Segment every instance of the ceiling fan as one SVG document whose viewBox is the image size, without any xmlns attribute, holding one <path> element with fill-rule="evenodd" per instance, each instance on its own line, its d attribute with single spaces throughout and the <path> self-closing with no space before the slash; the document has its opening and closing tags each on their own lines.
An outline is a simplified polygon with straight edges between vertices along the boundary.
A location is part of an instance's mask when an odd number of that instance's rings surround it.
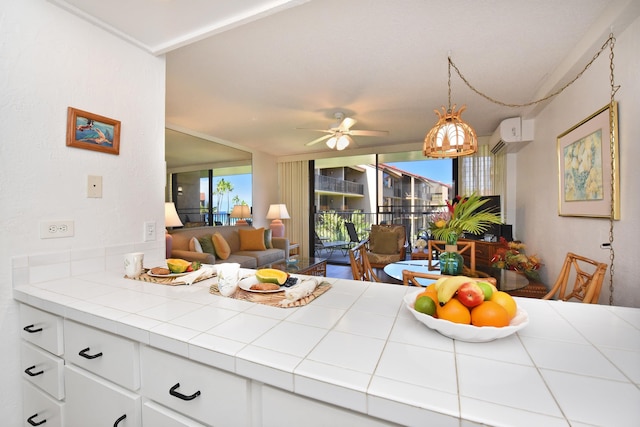
<svg viewBox="0 0 640 427">
<path fill-rule="evenodd" d="M 308 147 L 325 140 L 328 147 L 332 149 L 343 150 L 353 141 L 351 136 L 384 136 L 388 135 L 389 131 L 371 130 L 352 130 L 350 129 L 356 122 L 355 118 L 345 117 L 345 114 L 341 112 L 336 112 L 333 117 L 338 121 L 328 129 L 305 129 L 309 130 L 328 133 L 328 135 L 323 136 L 305 144 Z"/>
</svg>

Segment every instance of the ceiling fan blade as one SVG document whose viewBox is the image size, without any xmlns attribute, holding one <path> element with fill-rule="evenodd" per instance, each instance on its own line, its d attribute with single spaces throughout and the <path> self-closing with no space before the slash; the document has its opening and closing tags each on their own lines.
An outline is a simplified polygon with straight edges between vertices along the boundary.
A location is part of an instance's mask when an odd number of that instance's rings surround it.
<svg viewBox="0 0 640 427">
<path fill-rule="evenodd" d="M 357 121 L 349 117 L 345 117 L 338 127 L 338 131 L 339 130 L 344 132 L 349 130 Z"/>
<path fill-rule="evenodd" d="M 354 130 L 347 132 L 351 135 L 356 136 L 385 136 L 389 134 L 389 132 L 387 131 L 373 130 Z"/>
<path fill-rule="evenodd" d="M 326 135 L 316 139 L 312 141 L 305 144 L 306 146 L 310 146 L 320 142 L 328 139 L 332 137 L 334 135 L 332 134 L 328 135 Z"/>
<path fill-rule="evenodd" d="M 334 132 L 333 130 L 325 129 L 321 129 L 303 128 L 294 128 L 297 130 L 318 131 L 317 132 L 333 133 Z"/>
</svg>

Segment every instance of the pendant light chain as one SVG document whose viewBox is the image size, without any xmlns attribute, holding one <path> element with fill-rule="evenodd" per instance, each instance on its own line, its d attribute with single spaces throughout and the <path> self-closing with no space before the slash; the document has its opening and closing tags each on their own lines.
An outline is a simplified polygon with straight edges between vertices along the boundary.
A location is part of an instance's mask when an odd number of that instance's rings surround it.
<svg viewBox="0 0 640 427">
<path fill-rule="evenodd" d="M 485 94 L 477 89 L 468 81 L 449 57 L 450 69 L 452 66 L 463 82 L 475 93 L 493 103 L 503 106 L 516 108 L 521 107 L 528 107 L 545 101 L 558 95 L 566 89 L 582 76 L 587 70 L 606 48 L 609 44 L 613 50 L 613 43 L 615 39 L 611 33 L 609 37 L 600 49 L 579 73 L 569 82 L 554 92 L 540 99 L 522 104 L 505 103 L 505 102 L 497 100 Z"/>
<path fill-rule="evenodd" d="M 609 116 L 609 133 L 610 145 L 609 145 L 611 164 L 610 178 L 611 186 L 610 190 L 611 194 L 611 199 L 609 223 L 609 257 L 610 261 L 609 276 L 609 305 L 613 305 L 614 283 L 614 261 L 615 257 L 614 242 L 614 210 L 615 170 L 614 172 L 615 162 L 616 132 L 615 128 L 617 124 L 614 110 L 615 102 L 615 95 L 620 86 L 616 86 L 614 80 L 614 47 L 616 39 L 611 32 L 608 42 L 610 47 L 610 85 L 611 91 L 610 95 Z"/>
</svg>

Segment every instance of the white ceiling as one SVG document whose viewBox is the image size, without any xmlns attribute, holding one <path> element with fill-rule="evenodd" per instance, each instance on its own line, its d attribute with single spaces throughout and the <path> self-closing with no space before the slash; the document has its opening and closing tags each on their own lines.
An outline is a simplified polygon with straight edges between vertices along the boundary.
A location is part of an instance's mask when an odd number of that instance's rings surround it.
<svg viewBox="0 0 640 427">
<path fill-rule="evenodd" d="M 329 150 L 323 143 L 308 147 L 304 144 L 323 134 L 295 128 L 328 129 L 337 110 L 358 120 L 352 129 L 389 130 L 388 137 L 355 137 L 356 147 L 373 152 L 377 146 L 420 143 L 437 118 L 433 110 L 447 104 L 447 59 L 448 53 L 472 85 L 485 94 L 507 103 L 525 103 L 546 95 L 572 78 L 604 43 L 610 30 L 619 31 L 640 14 L 638 0 L 456 0 L 230 0 L 49 0 L 157 55 L 167 54 L 166 126 L 258 152 L 314 157 Z M 512 108 L 496 105 L 471 92 L 454 72 L 452 79 L 452 103 L 468 106 L 462 117 L 475 128 L 479 136 L 490 135 L 504 118 L 520 115 L 526 117 L 535 113 L 535 108 Z"/>
</svg>

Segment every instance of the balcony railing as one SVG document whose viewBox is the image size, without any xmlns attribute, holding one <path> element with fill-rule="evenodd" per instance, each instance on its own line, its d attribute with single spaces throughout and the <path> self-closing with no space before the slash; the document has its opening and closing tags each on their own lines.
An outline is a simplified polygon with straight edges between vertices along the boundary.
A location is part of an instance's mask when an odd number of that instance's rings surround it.
<svg viewBox="0 0 640 427">
<path fill-rule="evenodd" d="M 318 236 L 329 241 L 350 241 L 344 222 L 350 222 L 354 223 L 359 239 L 362 240 L 368 236 L 372 224 L 404 224 L 407 231 L 407 242 L 412 246 L 419 236 L 426 236 L 430 215 L 447 207 L 443 206 L 417 206 L 413 207 L 391 206 L 380 207 L 380 212 L 376 213 L 355 211 L 339 211 L 329 210 L 316 213 L 314 218 L 315 230 Z"/>
<path fill-rule="evenodd" d="M 364 195 L 364 185 L 362 184 L 335 178 L 323 175 L 315 175 L 315 191 L 325 191 L 329 192 L 353 194 Z"/>
</svg>

